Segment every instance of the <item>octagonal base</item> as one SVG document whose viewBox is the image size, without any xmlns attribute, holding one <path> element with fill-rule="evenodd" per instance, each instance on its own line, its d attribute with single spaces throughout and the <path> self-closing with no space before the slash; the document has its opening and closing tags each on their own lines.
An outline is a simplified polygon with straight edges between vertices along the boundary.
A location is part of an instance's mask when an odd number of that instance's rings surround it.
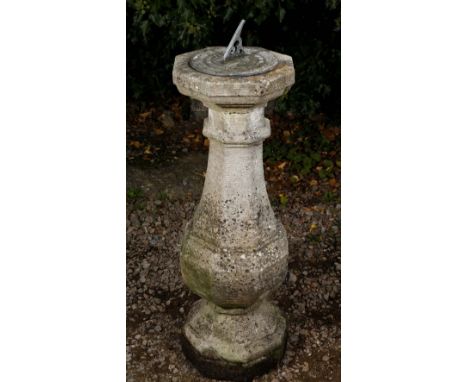
<svg viewBox="0 0 468 382">
<path fill-rule="evenodd" d="M 268 301 L 261 301 L 248 309 L 240 309 L 224 310 L 205 300 L 199 300 L 194 305 L 183 329 L 182 342 L 183 350 L 187 357 L 199 370 L 204 375 L 211 378 L 239 381 L 249 381 L 255 376 L 263 373 L 278 363 L 283 355 L 286 342 L 286 321 L 279 309 Z"/>
</svg>

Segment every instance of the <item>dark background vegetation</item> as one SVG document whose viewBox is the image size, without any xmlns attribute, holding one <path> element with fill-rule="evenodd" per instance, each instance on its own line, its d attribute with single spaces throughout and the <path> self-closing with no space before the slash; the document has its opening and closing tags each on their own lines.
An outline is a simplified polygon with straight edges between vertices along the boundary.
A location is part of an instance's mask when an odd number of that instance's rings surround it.
<svg viewBox="0 0 468 382">
<path fill-rule="evenodd" d="M 211 46 L 226 46 L 241 19 L 247 20 L 241 35 L 245 46 L 259 46 L 293 56 L 296 73 L 296 82 L 289 92 L 274 103 L 274 112 L 267 115 L 272 124 L 272 136 L 264 142 L 264 155 L 267 181 L 277 185 L 279 190 L 286 190 L 291 187 L 316 194 L 319 199 L 332 203 L 339 200 L 340 152 L 340 0 L 259 0 L 255 1 L 209 0 L 127 0 L 127 159 L 130 164 L 150 166 L 197 151 L 206 151 L 210 143 L 202 136 L 202 121 L 196 121 L 191 114 L 189 98 L 179 94 L 172 82 L 172 68 L 176 54 Z M 287 203 L 283 196 L 280 203 Z"/>
<path fill-rule="evenodd" d="M 127 0 L 127 96 L 130 101 L 152 101 L 172 96 L 177 91 L 172 84 L 171 74 L 174 57 L 181 53 L 210 46 L 226 46 L 241 19 L 247 19 L 242 34 L 244 46 L 259 46 L 292 56 L 295 64 L 297 82 L 288 94 L 279 101 L 276 107 L 279 113 L 288 111 L 307 116 L 323 113 L 329 118 L 338 120 L 340 108 L 340 0 L 254 0 L 239 1 L 223 0 L 179 0 L 175 1 L 163 0 Z"/>
</svg>

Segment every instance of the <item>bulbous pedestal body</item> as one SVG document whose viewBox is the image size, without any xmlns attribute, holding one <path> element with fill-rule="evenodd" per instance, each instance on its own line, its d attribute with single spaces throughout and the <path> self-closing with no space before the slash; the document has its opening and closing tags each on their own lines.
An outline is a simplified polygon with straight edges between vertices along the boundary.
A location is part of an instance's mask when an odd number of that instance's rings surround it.
<svg viewBox="0 0 468 382">
<path fill-rule="evenodd" d="M 208 116 L 204 122 L 203 134 L 210 140 L 209 157 L 203 193 L 192 220 L 187 225 L 183 240 L 180 262 L 183 279 L 187 286 L 202 299 L 193 306 L 183 330 L 183 343 L 186 354 L 205 375 L 223 379 L 246 380 L 277 362 L 282 356 L 286 338 L 286 322 L 279 309 L 268 301 L 268 295 L 282 284 L 287 272 L 288 243 L 284 227 L 275 219 L 265 187 L 262 153 L 263 140 L 270 136 L 270 122 L 263 116 L 266 103 L 284 93 L 294 82 L 294 68 L 290 57 L 274 53 L 280 62 L 276 69 L 261 75 L 237 78 L 213 76 L 197 72 L 187 64 L 194 51 L 176 57 L 172 79 L 181 93 L 202 101 L 208 108 Z"/>
</svg>

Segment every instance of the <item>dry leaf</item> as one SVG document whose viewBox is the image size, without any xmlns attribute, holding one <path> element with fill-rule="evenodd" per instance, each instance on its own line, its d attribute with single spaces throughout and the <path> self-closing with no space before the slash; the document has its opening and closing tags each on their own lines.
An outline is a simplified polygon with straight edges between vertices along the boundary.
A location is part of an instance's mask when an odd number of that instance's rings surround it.
<svg viewBox="0 0 468 382">
<path fill-rule="evenodd" d="M 290 177 L 290 181 L 293 183 L 295 183 L 299 182 L 300 178 L 296 175 L 294 175 Z"/>
<path fill-rule="evenodd" d="M 318 181 L 314 179 L 312 179 L 309 181 L 309 185 L 313 186 L 317 186 L 318 185 Z"/>
<path fill-rule="evenodd" d="M 137 141 L 130 141 L 129 144 L 129 146 L 137 148 L 137 149 L 141 147 L 142 146 L 144 145 L 141 142 Z"/>
<path fill-rule="evenodd" d="M 146 112 L 139 114 L 139 118 L 141 121 L 145 121 L 151 114 L 151 111 L 147 111 L 149 112 Z"/>
<path fill-rule="evenodd" d="M 284 170 L 285 167 L 287 163 L 288 162 L 284 161 L 277 165 L 277 168 L 281 170 Z"/>
</svg>

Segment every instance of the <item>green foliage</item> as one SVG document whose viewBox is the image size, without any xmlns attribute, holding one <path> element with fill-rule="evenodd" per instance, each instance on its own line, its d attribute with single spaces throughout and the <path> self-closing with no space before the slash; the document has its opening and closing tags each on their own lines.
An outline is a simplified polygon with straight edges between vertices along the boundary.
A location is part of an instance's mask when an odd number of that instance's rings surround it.
<svg viewBox="0 0 468 382">
<path fill-rule="evenodd" d="M 131 200 L 135 200 L 142 197 L 143 196 L 143 192 L 142 189 L 138 188 L 134 188 L 132 187 L 127 189 L 127 198 Z"/>
<path fill-rule="evenodd" d="M 164 201 L 169 199 L 169 196 L 166 191 L 160 191 L 157 195 L 157 199 L 161 201 Z"/>
<path fill-rule="evenodd" d="M 289 151 L 286 157 L 291 163 L 291 170 L 298 173 L 302 175 L 308 175 L 311 171 L 319 162 L 321 158 L 320 153 L 308 150 L 304 151 L 297 147 L 292 147 Z"/>
<path fill-rule="evenodd" d="M 339 200 L 339 195 L 335 192 L 328 191 L 324 193 L 323 200 L 327 203 L 333 203 Z"/>
<path fill-rule="evenodd" d="M 312 243 L 318 243 L 322 241 L 322 236 L 319 234 L 313 234 L 311 233 L 306 236 L 306 238 L 307 240 Z"/>
<path fill-rule="evenodd" d="M 279 198 L 280 204 L 281 206 L 285 206 L 288 202 L 288 197 L 284 194 L 280 193 L 282 194 L 279 194 Z"/>
<path fill-rule="evenodd" d="M 334 172 L 333 174 L 334 166 L 334 165 L 332 161 L 328 160 L 324 160 L 323 163 L 323 167 L 320 168 L 319 172 L 319 176 L 321 179 L 332 178 L 334 177 Z"/>
<path fill-rule="evenodd" d="M 264 146 L 264 156 L 265 160 L 271 163 L 277 162 L 283 160 L 289 161 L 292 172 L 302 175 L 308 175 L 312 170 L 321 160 L 321 156 L 319 152 L 315 151 L 318 147 L 311 147 L 308 141 L 300 143 L 295 138 L 291 144 L 286 144 L 278 140 L 269 140 Z"/>
<path fill-rule="evenodd" d="M 288 124 L 287 118 L 277 118 L 276 123 L 282 123 L 285 128 L 282 132 L 275 130 L 272 138 L 264 141 L 264 158 L 266 163 L 270 168 L 287 171 L 290 175 L 290 183 L 296 183 L 300 180 L 308 181 L 307 179 L 324 184 L 329 184 L 333 189 L 337 184 L 341 167 L 340 156 L 340 129 L 332 124 L 328 125 L 324 123 L 301 118 L 300 125 L 294 120 Z M 327 195 L 325 198 L 327 202 L 333 199 L 337 195 Z"/>
<path fill-rule="evenodd" d="M 278 112 L 290 111 L 307 115 L 323 111 L 329 114 L 339 113 L 340 106 L 340 0 L 303 0 L 299 1 L 285 0 L 248 0 L 242 1 L 224 0 L 220 1 L 210 0 L 175 1 L 163 0 L 127 0 L 127 94 L 130 99 L 144 101 L 166 96 L 175 91 L 170 78 L 175 55 L 191 50 L 211 46 L 226 46 L 235 29 L 242 18 L 247 20 L 242 34 L 244 45 L 260 46 L 291 55 L 295 63 L 297 81 L 288 95 L 282 98 L 277 105 Z"/>
<path fill-rule="evenodd" d="M 264 146 L 264 149 L 263 154 L 265 159 L 270 161 L 271 162 L 276 162 L 283 159 L 287 157 L 288 151 L 288 147 L 278 140 L 273 140 L 268 142 L 269 143 Z"/>
</svg>

